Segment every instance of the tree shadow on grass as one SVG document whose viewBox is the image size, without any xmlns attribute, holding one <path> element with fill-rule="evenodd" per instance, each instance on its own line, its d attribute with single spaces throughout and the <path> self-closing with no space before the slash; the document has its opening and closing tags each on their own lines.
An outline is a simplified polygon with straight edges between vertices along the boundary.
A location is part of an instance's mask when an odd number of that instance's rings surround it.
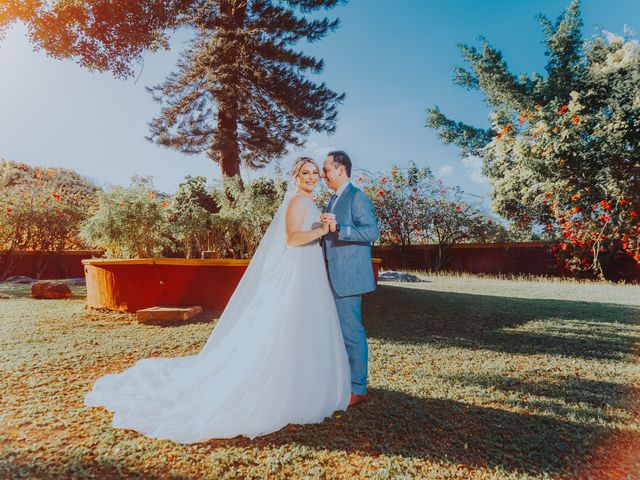
<svg viewBox="0 0 640 480">
<path fill-rule="evenodd" d="M 369 401 L 315 425 L 291 425 L 280 431 L 251 441 L 240 437 L 230 440 L 212 440 L 204 444 L 214 449 L 231 445 L 241 447 L 252 446 L 261 448 L 291 444 L 297 444 L 319 449 L 360 453 L 366 455 L 397 455 L 410 458 L 441 460 L 474 468 L 484 467 L 491 469 L 498 467 L 513 473 L 554 474 L 575 472 L 584 466 L 586 453 L 592 450 L 597 443 L 616 431 L 605 427 L 564 421 L 546 416 L 510 412 L 497 409 L 479 407 L 451 400 L 420 398 L 402 392 L 374 388 L 369 391 Z M 632 441 L 640 442 L 640 434 L 624 432 Z"/>
<path fill-rule="evenodd" d="M 586 379 L 565 375 L 556 377 L 525 381 L 506 376 L 490 375 L 471 375 L 444 377 L 444 381 L 450 381 L 478 386 L 485 389 L 493 388 L 508 393 L 513 393 L 524 399 L 529 396 L 544 397 L 570 405 L 576 405 L 583 404 L 595 409 L 607 408 L 609 406 L 616 406 L 635 411 L 638 407 L 635 400 L 640 398 L 640 388 L 632 385 L 627 385 L 598 380 Z M 553 403 L 552 410 L 557 403 Z M 527 400 L 521 402 L 527 404 Z"/>
<path fill-rule="evenodd" d="M 621 359 L 631 356 L 637 350 L 635 338 L 628 331 L 640 322 L 640 308 L 623 305 L 548 299 L 528 299 L 446 292 L 438 292 L 391 286 L 380 286 L 377 291 L 366 296 L 363 305 L 363 321 L 369 338 L 413 344 L 427 343 L 476 349 L 480 348 L 509 353 L 536 354 L 558 354 L 573 357 L 604 359 Z M 560 328 L 551 325 L 543 331 L 512 330 L 533 321 L 549 321 L 562 321 Z"/>
</svg>

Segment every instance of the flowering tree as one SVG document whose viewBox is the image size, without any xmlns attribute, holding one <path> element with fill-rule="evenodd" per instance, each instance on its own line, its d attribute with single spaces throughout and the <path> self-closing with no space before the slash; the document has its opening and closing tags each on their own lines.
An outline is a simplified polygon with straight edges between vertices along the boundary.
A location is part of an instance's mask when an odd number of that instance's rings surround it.
<svg viewBox="0 0 640 480">
<path fill-rule="evenodd" d="M 81 236 L 89 244 L 95 247 L 104 248 L 107 256 L 117 258 L 144 258 L 160 256 L 165 248 L 172 246 L 168 217 L 168 209 L 170 202 L 168 196 L 156 191 L 150 177 L 145 178 L 133 176 L 130 187 L 113 186 L 105 192 L 99 193 L 99 203 L 93 215 L 82 225 Z"/>
<path fill-rule="evenodd" d="M 397 246 L 403 265 L 410 266 L 410 246 L 414 244 L 433 243 L 438 244 L 438 253 L 434 267 L 437 271 L 444 262 L 449 245 L 465 241 L 487 240 L 501 228 L 480 212 L 477 208 L 467 201 L 465 193 L 458 187 L 452 188 L 445 186 L 441 180 L 435 178 L 429 168 L 418 168 L 412 161 L 406 171 L 394 165 L 388 174 L 375 175 L 364 173 L 356 180 L 361 184 L 363 191 L 372 199 L 380 227 L 379 243 Z"/>
<path fill-rule="evenodd" d="M 465 88 L 482 90 L 492 108 L 490 129 L 477 128 L 448 119 L 436 106 L 429 111 L 428 125 L 438 130 L 445 143 L 453 143 L 461 147 L 463 156 L 475 155 L 484 158 L 484 171 L 493 186 L 493 209 L 523 230 L 544 228 L 544 238 L 558 243 L 553 247 L 559 266 L 603 277 L 602 260 L 607 257 L 617 259 L 626 254 L 640 266 L 639 222 L 640 196 L 640 46 L 636 40 L 605 33 L 586 41 L 582 39 L 578 0 L 574 0 L 555 23 L 540 15 L 548 54 L 547 75 L 517 76 L 510 73 L 499 51 L 485 43 L 481 51 L 463 44 L 462 53 L 471 70 L 459 69 L 454 81 Z"/>
<path fill-rule="evenodd" d="M 438 187 L 435 191 L 434 197 L 430 199 L 431 209 L 429 213 L 431 226 L 429 240 L 438 246 L 434 267 L 436 271 L 441 269 L 453 244 L 473 242 L 494 242 L 506 240 L 506 232 L 505 228 L 480 211 L 477 207 L 469 201 L 466 193 L 459 187 L 445 187 L 442 182 L 438 180 Z"/>
<path fill-rule="evenodd" d="M 429 168 L 419 168 L 411 161 L 408 168 L 404 171 L 394 165 L 388 174 L 375 175 L 363 174 L 357 180 L 362 186 L 363 191 L 370 197 L 374 205 L 380 228 L 379 243 L 399 245 L 403 251 L 412 244 L 424 242 L 428 235 L 428 225 L 426 212 L 431 208 L 428 202 L 432 195 L 434 176 Z"/>
<path fill-rule="evenodd" d="M 50 167 L 41 168 L 4 160 L 0 164 L 0 249 L 8 250 L 7 261 L 4 270 L 0 275 L 6 277 L 11 273 L 16 253 L 30 249 L 39 252 L 60 252 L 65 249 L 75 249 L 85 246 L 79 236 L 80 223 L 88 217 L 88 212 L 95 203 L 98 187 L 85 178 L 70 170 Z M 55 255 L 40 255 L 36 271 L 39 275 L 46 267 L 47 262 L 53 261 Z"/>
</svg>

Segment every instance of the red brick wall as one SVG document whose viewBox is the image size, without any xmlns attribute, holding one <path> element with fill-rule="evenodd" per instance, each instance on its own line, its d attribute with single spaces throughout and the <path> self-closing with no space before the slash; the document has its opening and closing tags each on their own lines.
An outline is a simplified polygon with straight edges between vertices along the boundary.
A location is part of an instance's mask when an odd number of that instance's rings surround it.
<svg viewBox="0 0 640 480">
<path fill-rule="evenodd" d="M 452 245 L 444 265 L 443 270 L 476 273 L 497 273 L 558 275 L 552 255 L 543 242 L 518 242 L 520 243 L 484 244 L 480 243 Z M 42 279 L 84 277 L 81 260 L 104 255 L 102 251 L 66 251 L 56 258 L 51 258 L 41 277 Z M 629 258 L 625 257 L 620 263 L 604 264 L 605 275 L 612 280 L 640 281 L 640 268 Z M 421 270 L 432 270 L 437 254 L 436 245 L 418 245 L 412 247 L 409 252 L 411 268 Z M 23 275 L 35 278 L 39 256 L 38 252 L 24 252 L 17 257 L 11 275 Z M 396 250 L 389 246 L 374 246 L 373 256 L 382 259 L 381 269 L 389 270 L 402 268 L 402 263 Z M 5 271 L 7 260 L 7 253 L 0 250 L 0 279 Z"/>
<path fill-rule="evenodd" d="M 22 275 L 37 278 L 38 264 L 42 258 L 46 265 L 40 276 L 43 279 L 52 279 L 84 277 L 84 271 L 81 262 L 84 259 L 103 256 L 104 251 L 97 251 L 85 250 L 83 251 L 64 251 L 57 255 L 55 253 L 47 252 L 42 254 L 38 252 L 28 251 L 16 254 L 13 258 L 8 258 L 8 251 L 0 251 L 0 279 L 9 276 L 13 276 Z M 7 272 L 7 268 L 12 264 L 11 270 Z"/>
<path fill-rule="evenodd" d="M 555 265 L 553 254 L 548 249 L 548 245 L 543 242 L 515 242 L 511 243 L 479 243 L 459 244 L 451 246 L 442 270 L 476 273 L 532 274 L 543 275 L 561 275 Z M 437 245 L 415 245 L 407 253 L 411 268 L 419 270 L 432 270 L 437 257 Z M 617 281 L 621 279 L 640 281 L 640 268 L 629 258 L 624 257 L 618 264 L 604 264 L 603 268 L 608 279 Z M 401 257 L 395 248 L 390 246 L 373 246 L 373 256 L 382 259 L 382 269 L 397 269 L 402 267 Z"/>
</svg>

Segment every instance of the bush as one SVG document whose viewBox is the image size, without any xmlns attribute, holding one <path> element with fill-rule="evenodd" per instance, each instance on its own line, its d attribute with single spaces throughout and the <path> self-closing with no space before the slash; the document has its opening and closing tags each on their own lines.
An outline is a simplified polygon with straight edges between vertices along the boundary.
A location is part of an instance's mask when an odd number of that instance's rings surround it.
<svg viewBox="0 0 640 480">
<path fill-rule="evenodd" d="M 151 177 L 144 177 L 133 176 L 130 187 L 113 186 L 107 191 L 99 194 L 99 204 L 94 215 L 83 224 L 81 231 L 82 238 L 89 244 L 98 248 L 105 248 L 107 257 L 120 258 L 145 258 L 162 256 L 164 250 L 172 245 L 171 235 L 168 220 L 170 200 L 167 195 L 159 193 L 154 189 Z"/>
<path fill-rule="evenodd" d="M 78 249 L 86 246 L 79 235 L 80 226 L 96 203 L 99 189 L 95 184 L 71 170 L 51 167 L 33 167 L 20 163 L 3 160 L 0 164 L 0 249 L 16 252 L 27 250 L 34 250 L 40 252 L 59 252 L 65 249 Z M 11 272 L 13 256 L 9 255 L 9 260 L 0 276 L 6 276 Z M 38 274 L 46 267 L 46 263 L 40 263 L 37 267 Z M 49 255 L 41 256 L 41 262 L 46 258 L 50 261 L 56 257 Z"/>
<path fill-rule="evenodd" d="M 287 188 L 287 181 L 279 178 L 273 179 L 265 177 L 259 177 L 243 186 L 239 177 L 225 177 L 223 181 L 217 182 L 212 189 L 212 195 L 219 208 L 218 212 L 212 215 L 212 234 L 210 238 L 213 248 L 220 257 L 233 258 L 249 258 L 253 255 L 283 198 Z"/>
<path fill-rule="evenodd" d="M 199 258 L 202 251 L 214 249 L 213 235 L 214 216 L 220 209 L 213 195 L 206 189 L 206 178 L 202 176 L 193 177 L 187 176 L 184 182 L 180 184 L 178 190 L 174 196 L 171 208 L 171 213 L 169 218 L 173 235 L 182 245 L 186 258 Z"/>
</svg>

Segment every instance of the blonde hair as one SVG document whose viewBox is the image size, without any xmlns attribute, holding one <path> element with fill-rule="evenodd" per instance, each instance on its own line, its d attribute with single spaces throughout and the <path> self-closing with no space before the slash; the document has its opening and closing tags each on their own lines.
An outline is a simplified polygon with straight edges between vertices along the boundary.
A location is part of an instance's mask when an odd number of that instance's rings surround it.
<svg viewBox="0 0 640 480">
<path fill-rule="evenodd" d="M 291 170 L 291 177 L 296 178 L 301 169 L 303 165 L 307 163 L 312 163 L 320 172 L 320 168 L 316 161 L 309 157 L 297 157 L 294 163 Z"/>
</svg>

